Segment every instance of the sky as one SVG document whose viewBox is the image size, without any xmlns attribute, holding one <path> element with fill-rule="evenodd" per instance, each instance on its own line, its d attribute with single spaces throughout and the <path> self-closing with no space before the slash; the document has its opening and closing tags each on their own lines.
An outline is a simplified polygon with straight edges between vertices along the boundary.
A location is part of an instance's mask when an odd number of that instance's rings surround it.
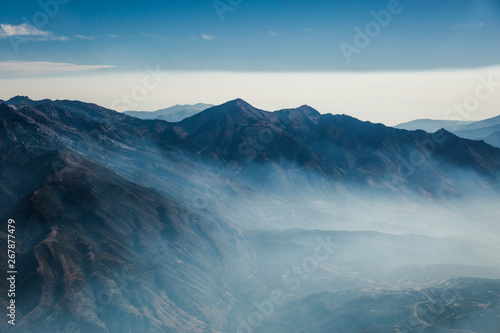
<svg viewBox="0 0 500 333">
<path fill-rule="evenodd" d="M 7 99 L 15 95 L 26 95 L 32 98 L 75 99 L 96 103 L 119 110 L 155 110 L 176 104 L 207 103 L 219 104 L 234 98 L 243 98 L 257 107 L 271 110 L 308 104 L 324 113 L 346 113 L 361 119 L 392 124 L 417 118 L 442 118 L 448 108 L 474 94 L 480 80 L 493 74 L 493 80 L 500 81 L 500 0 L 374 0 L 298 1 L 223 0 L 193 1 L 114 1 L 72 0 L 0 1 L 0 99 Z M 469 120 L 480 119 L 500 114 L 499 87 L 468 115 Z"/>
</svg>

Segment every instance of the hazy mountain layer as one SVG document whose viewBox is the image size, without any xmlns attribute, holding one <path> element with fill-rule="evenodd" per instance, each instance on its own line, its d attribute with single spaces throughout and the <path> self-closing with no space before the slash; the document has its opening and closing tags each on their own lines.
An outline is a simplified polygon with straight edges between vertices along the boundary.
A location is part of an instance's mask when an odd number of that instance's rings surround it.
<svg viewBox="0 0 500 333">
<path fill-rule="evenodd" d="M 473 140 L 481 140 L 495 147 L 500 148 L 500 116 L 480 121 L 456 121 L 434 120 L 417 120 L 397 125 L 396 128 L 411 130 L 415 130 L 420 129 L 429 132 L 434 132 L 442 128 L 443 128 L 457 135 L 457 136 Z"/>
<path fill-rule="evenodd" d="M 125 114 L 142 119 L 154 119 L 163 120 L 171 122 L 178 122 L 184 119 L 192 116 L 213 106 L 214 105 L 208 104 L 199 103 L 194 105 L 176 105 L 168 108 L 150 112 L 146 111 L 128 111 L 124 112 Z"/>
<path fill-rule="evenodd" d="M 255 331 L 348 332 L 371 331 L 430 332 L 453 329 L 492 333 L 498 326 L 498 282 L 500 267 L 498 256 L 498 178 L 500 167 L 500 150 L 482 142 L 462 139 L 444 130 L 433 134 L 389 128 L 343 115 L 322 115 L 308 106 L 266 113 L 239 99 L 208 109 L 178 123 L 138 119 L 94 105 L 76 101 L 32 101 L 22 96 L 0 105 L 0 180 L 1 220 L 15 219 L 18 230 L 18 320 L 15 332 L 139 332 L 239 332 Z M 445 293 L 452 285 L 463 291 L 454 303 L 436 303 L 436 295 Z M 0 283 L 1 303 L 6 306 L 7 281 Z"/>
</svg>

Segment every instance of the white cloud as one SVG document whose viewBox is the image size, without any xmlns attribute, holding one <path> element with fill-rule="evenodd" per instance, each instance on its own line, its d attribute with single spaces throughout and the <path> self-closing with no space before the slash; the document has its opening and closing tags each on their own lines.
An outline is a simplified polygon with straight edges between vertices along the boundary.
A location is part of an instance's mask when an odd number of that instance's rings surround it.
<svg viewBox="0 0 500 333">
<path fill-rule="evenodd" d="M 44 36 L 46 37 L 52 34 L 51 32 L 47 31 L 40 30 L 35 27 L 31 26 L 27 24 L 16 25 L 4 24 L 0 24 L 0 37 L 6 38 L 4 37 L 19 36 Z"/>
<path fill-rule="evenodd" d="M 88 40 L 93 40 L 96 38 L 93 36 L 88 36 L 78 34 L 76 35 L 73 36 L 79 39 Z"/>
<path fill-rule="evenodd" d="M 270 30 L 269 33 L 272 37 L 276 37 L 278 34 L 276 31 L 272 30 Z"/>
<path fill-rule="evenodd" d="M 46 41 L 50 40 L 61 41 L 67 41 L 71 39 L 66 36 L 57 36 L 53 34 L 53 32 L 41 30 L 37 28 L 24 23 L 20 25 L 0 24 L 0 38 L 5 38 L 14 37 L 26 40 L 33 41 Z"/>
<path fill-rule="evenodd" d="M 56 41 L 67 41 L 71 40 L 71 38 L 66 36 L 50 36 L 49 38 L 45 39 L 38 39 L 37 41 L 53 40 Z"/>
<path fill-rule="evenodd" d="M 211 40 L 215 39 L 215 36 L 213 35 L 203 34 L 201 35 L 203 39 L 207 40 Z"/>
<path fill-rule="evenodd" d="M 24 61 L 0 61 L 0 74 L 9 75 L 21 76 L 45 74 L 53 74 L 70 72 L 85 71 L 98 69 L 111 68 L 116 66 L 100 65 L 78 65 L 67 63 L 46 62 Z"/>
</svg>

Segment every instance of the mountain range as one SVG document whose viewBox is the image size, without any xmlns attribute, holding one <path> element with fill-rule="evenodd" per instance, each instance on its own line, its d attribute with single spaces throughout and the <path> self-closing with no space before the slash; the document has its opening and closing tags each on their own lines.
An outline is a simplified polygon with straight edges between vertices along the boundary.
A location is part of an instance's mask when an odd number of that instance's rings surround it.
<svg viewBox="0 0 500 333">
<path fill-rule="evenodd" d="M 210 104 L 199 103 L 194 105 L 176 105 L 171 107 L 150 112 L 148 111 L 128 111 L 124 112 L 125 114 L 136 117 L 142 119 L 156 119 L 163 120 L 171 122 L 178 122 L 184 119 L 194 115 L 209 108 L 215 106 Z"/>
<path fill-rule="evenodd" d="M 396 128 L 411 130 L 420 129 L 429 132 L 433 132 L 439 129 L 443 128 L 461 137 L 473 140 L 481 140 L 495 147 L 500 148 L 500 116 L 495 117 L 479 121 L 468 121 L 434 120 L 427 119 L 417 120 L 397 125 Z"/>
<path fill-rule="evenodd" d="M 479 317 L 487 319 L 477 332 L 492 332 L 498 324 L 500 280 L 495 205 L 499 192 L 500 150 L 486 143 L 461 138 L 444 129 L 431 133 L 392 128 L 342 115 L 322 114 L 308 106 L 271 112 L 258 109 L 240 99 L 209 108 L 180 121 L 170 122 L 159 119 L 141 119 L 81 101 L 34 101 L 26 97 L 16 97 L 0 104 L 0 193 L 2 221 L 16 220 L 18 261 L 18 322 L 13 332 L 149 332 L 224 332 L 279 331 L 324 332 L 334 329 L 345 332 L 398 330 L 412 332 L 436 325 L 436 331 L 472 327 Z M 7 307 L 8 282 L 0 282 L 1 304 Z M 314 312 L 314 323 L 300 315 Z M 6 321 L 1 321 L 1 331 L 7 330 Z M 8 236 L 2 229 L 0 236 L 3 242 Z M 446 295 L 451 292 L 455 295 L 452 302 Z M 365 317 L 363 323 L 351 319 Z M 0 266 L 7 272 L 6 260 Z M 0 252 L 5 258 L 6 246 Z"/>
</svg>

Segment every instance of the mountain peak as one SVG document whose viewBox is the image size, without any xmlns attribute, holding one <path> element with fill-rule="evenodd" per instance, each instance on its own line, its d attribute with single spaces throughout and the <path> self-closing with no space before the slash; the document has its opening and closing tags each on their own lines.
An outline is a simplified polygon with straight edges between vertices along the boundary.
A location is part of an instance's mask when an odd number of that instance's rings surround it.
<svg viewBox="0 0 500 333">
<path fill-rule="evenodd" d="M 444 128 L 442 128 L 438 130 L 434 133 L 439 134 L 444 134 L 442 133 L 447 134 L 452 134 Z"/>
<path fill-rule="evenodd" d="M 235 125 L 239 126 L 243 126 L 256 121 L 266 119 L 272 113 L 257 109 L 245 101 L 240 98 L 232 100 L 220 105 L 209 108 L 189 118 L 183 120 L 181 123 L 184 128 L 188 132 L 192 132 L 201 127 L 205 127 L 213 129 L 218 128 L 222 124 L 231 127 Z"/>
<path fill-rule="evenodd" d="M 262 118 L 264 111 L 257 109 L 247 102 L 240 98 L 229 101 L 223 104 L 218 106 L 212 107 L 198 114 L 206 116 L 209 115 L 214 115 L 225 114 L 230 115 L 233 117 L 241 118 L 239 117 L 246 118 L 250 117 L 253 118 Z"/>
<path fill-rule="evenodd" d="M 6 104 L 12 104 L 16 105 L 23 104 L 30 104 L 30 105 L 34 103 L 33 99 L 32 101 L 28 96 L 22 96 L 18 95 L 6 101 Z"/>
<path fill-rule="evenodd" d="M 303 105 L 295 109 L 290 109 L 290 111 L 300 112 L 301 113 L 310 117 L 317 117 L 321 116 L 320 112 L 313 108 L 307 105 Z"/>
<path fill-rule="evenodd" d="M 249 103 L 244 100 L 240 98 L 238 98 L 227 102 L 221 105 L 232 106 L 237 106 L 252 107 Z"/>
</svg>

